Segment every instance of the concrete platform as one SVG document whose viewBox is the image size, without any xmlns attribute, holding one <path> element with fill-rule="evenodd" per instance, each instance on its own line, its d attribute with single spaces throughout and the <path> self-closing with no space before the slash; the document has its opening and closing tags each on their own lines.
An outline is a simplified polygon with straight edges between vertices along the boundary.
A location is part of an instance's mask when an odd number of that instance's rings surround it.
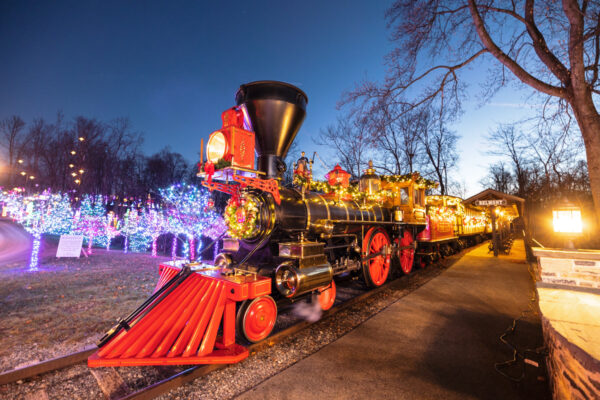
<svg viewBox="0 0 600 400">
<path fill-rule="evenodd" d="M 544 371 L 527 365 L 526 378 L 518 384 L 495 372 L 494 364 L 512 359 L 512 351 L 498 339 L 513 320 L 528 308 L 529 301 L 534 292 L 534 284 L 528 270 L 522 241 L 515 241 L 511 255 L 495 258 L 487 253 L 487 243 L 473 250 L 443 274 L 392 305 L 345 336 L 239 397 L 243 399 L 359 399 L 368 398 L 391 399 L 537 399 L 551 398 Z M 515 338 L 524 347 L 536 347 L 543 344 L 539 316 L 519 322 Z M 519 368 L 508 372 L 518 377 Z"/>
</svg>

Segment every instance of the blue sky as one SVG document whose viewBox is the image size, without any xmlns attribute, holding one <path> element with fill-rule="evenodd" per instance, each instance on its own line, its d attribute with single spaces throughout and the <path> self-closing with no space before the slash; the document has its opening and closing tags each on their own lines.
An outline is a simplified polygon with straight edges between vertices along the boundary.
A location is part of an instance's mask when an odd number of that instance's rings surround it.
<svg viewBox="0 0 600 400">
<path fill-rule="evenodd" d="M 381 79 L 384 73 L 383 56 L 391 50 L 383 14 L 391 1 L 368 2 L 359 0 L 286 2 L 261 0 L 250 2 L 204 2 L 72 1 L 38 2 L 5 0 L 0 3 L 0 75 L 2 79 L 0 94 L 0 119 L 16 114 L 28 122 L 37 116 L 52 120 L 59 109 L 69 118 L 80 115 L 105 121 L 122 116 L 129 117 L 134 127 L 145 134 L 144 152 L 150 154 L 168 145 L 191 161 L 196 159 L 201 139 L 220 127 L 220 112 L 234 105 L 234 95 L 240 84 L 258 80 L 281 80 L 297 85 L 309 96 L 306 119 L 297 139 L 299 148 L 311 153 L 315 149 L 324 155 L 327 149 L 319 148 L 311 141 L 323 127 L 334 123 L 339 113 L 335 107 L 342 93 L 363 78 Z M 476 101 L 468 102 L 462 121 L 454 127 L 462 137 L 459 148 L 462 153 L 458 176 L 468 185 L 468 195 L 481 190 L 478 182 L 486 171 L 489 158 L 481 154 L 482 138 L 495 124 L 522 110 L 509 106 L 518 102 L 512 92 L 504 91 L 495 103 L 478 109 Z"/>
</svg>

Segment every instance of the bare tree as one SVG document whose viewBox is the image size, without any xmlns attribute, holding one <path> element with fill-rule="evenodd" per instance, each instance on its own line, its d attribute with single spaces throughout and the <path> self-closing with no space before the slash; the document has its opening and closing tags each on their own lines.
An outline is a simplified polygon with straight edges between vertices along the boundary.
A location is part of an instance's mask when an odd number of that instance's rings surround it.
<svg viewBox="0 0 600 400">
<path fill-rule="evenodd" d="M 190 167 L 181 154 L 173 152 L 172 153 L 168 147 L 163 149 L 159 152 L 147 158 L 143 176 L 146 188 L 153 193 L 158 193 L 158 189 L 166 187 L 174 183 L 181 182 L 188 176 Z"/>
<path fill-rule="evenodd" d="M 420 134 L 419 139 L 428 162 L 425 165 L 429 168 L 423 171 L 424 175 L 429 175 L 434 177 L 439 183 L 440 194 L 446 195 L 449 183 L 449 172 L 455 167 L 458 160 L 458 156 L 456 148 L 456 144 L 459 137 L 456 133 L 447 129 L 443 118 L 438 118 L 439 114 L 428 112 L 421 115 L 423 119 L 423 130 Z"/>
<path fill-rule="evenodd" d="M 393 30 L 392 39 L 399 45 L 387 58 L 389 73 L 383 84 L 364 82 L 346 97 L 346 101 L 363 100 L 362 106 L 371 106 L 383 100 L 412 107 L 435 101 L 439 107 L 459 109 L 466 82 L 462 78 L 463 70 L 476 66 L 482 67 L 481 60 L 494 60 L 484 95 L 488 98 L 513 77 L 546 98 L 547 104 L 554 99 L 561 113 L 571 113 L 576 120 L 585 144 L 591 188 L 597 216 L 600 216 L 600 116 L 593 100 L 600 92 L 598 66 L 600 58 L 600 3 L 587 0 L 537 0 L 397 0 L 387 12 L 388 21 Z"/>
<path fill-rule="evenodd" d="M 425 160 L 422 142 L 419 138 L 427 128 L 428 114 L 426 110 L 416 110 L 405 112 L 382 102 L 378 109 L 374 109 L 364 117 L 369 121 L 373 138 L 373 148 L 377 152 L 376 165 L 390 174 L 401 174 L 414 172 Z"/>
<path fill-rule="evenodd" d="M 368 154 L 369 148 L 373 141 L 372 135 L 368 132 L 367 125 L 364 120 L 353 118 L 338 118 L 337 123 L 329 126 L 321 131 L 317 140 L 318 144 L 330 146 L 335 152 L 339 160 L 341 167 L 351 174 L 355 178 L 360 177 L 362 171 L 368 162 Z"/>
<path fill-rule="evenodd" d="M 528 158 L 530 155 L 529 151 L 530 147 L 526 135 L 522 132 L 517 132 L 514 124 L 500 124 L 496 130 L 487 135 L 487 141 L 491 144 L 492 149 L 487 151 L 488 155 L 502 156 L 510 160 L 516 181 L 517 187 L 517 195 L 521 197 L 525 197 L 529 180 L 528 177 L 528 165 L 531 164 Z"/>
<path fill-rule="evenodd" d="M 0 121 L 0 137 L 2 141 L 1 144 L 5 149 L 7 153 L 8 165 L 8 171 L 7 184 L 11 185 L 13 181 L 15 173 L 15 165 L 18 159 L 17 153 L 20 151 L 24 141 L 23 129 L 25 125 L 24 121 L 19 117 L 15 115 Z"/>
<path fill-rule="evenodd" d="M 506 167 L 503 161 L 497 163 L 490 166 L 488 174 L 480 183 L 484 186 L 488 187 L 501 192 L 507 193 L 511 193 L 514 186 L 514 181 L 513 177 Z"/>
</svg>

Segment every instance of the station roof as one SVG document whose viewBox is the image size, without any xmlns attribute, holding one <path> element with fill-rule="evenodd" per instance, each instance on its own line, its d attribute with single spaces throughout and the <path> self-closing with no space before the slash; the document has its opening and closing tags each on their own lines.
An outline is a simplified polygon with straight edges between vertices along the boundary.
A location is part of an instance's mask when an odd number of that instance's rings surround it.
<svg viewBox="0 0 600 400">
<path fill-rule="evenodd" d="M 480 200 L 506 200 L 507 203 L 514 203 L 518 202 L 522 203 L 526 200 L 523 198 L 505 193 L 489 188 L 469 198 L 464 200 L 464 203 L 470 204 Z"/>
<path fill-rule="evenodd" d="M 522 206 L 525 201 L 523 198 L 505 193 L 489 188 L 463 201 L 464 204 L 470 204 L 478 206 L 497 206 L 507 211 L 515 217 L 521 214 Z"/>
</svg>

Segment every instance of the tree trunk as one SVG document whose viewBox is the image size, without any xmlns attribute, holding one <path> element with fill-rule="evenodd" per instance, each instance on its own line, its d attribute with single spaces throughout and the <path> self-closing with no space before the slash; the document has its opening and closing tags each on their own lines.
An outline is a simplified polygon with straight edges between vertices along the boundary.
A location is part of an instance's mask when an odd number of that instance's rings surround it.
<svg viewBox="0 0 600 400">
<path fill-rule="evenodd" d="M 598 223 L 600 216 L 600 116 L 596 110 L 590 95 L 583 99 L 575 99 L 570 103 L 578 123 L 585 145 L 590 185 L 594 203 L 596 226 L 600 226 Z"/>
</svg>

